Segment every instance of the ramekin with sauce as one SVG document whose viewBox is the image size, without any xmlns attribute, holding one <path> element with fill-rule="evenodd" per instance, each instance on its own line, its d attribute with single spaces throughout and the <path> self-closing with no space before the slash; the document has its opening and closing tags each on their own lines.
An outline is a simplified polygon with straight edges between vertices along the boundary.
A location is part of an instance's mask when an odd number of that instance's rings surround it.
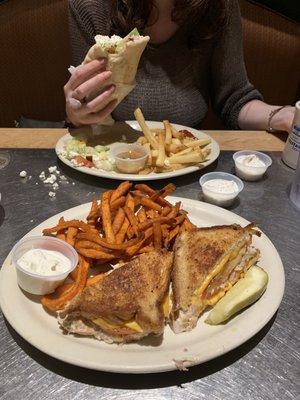
<svg viewBox="0 0 300 400">
<path fill-rule="evenodd" d="M 243 182 L 237 177 L 231 174 L 223 172 L 211 172 L 202 176 L 199 181 L 203 193 L 203 197 L 206 202 L 214 204 L 219 206 L 226 207 L 230 206 L 241 191 L 243 190 L 244 186 Z"/>
<path fill-rule="evenodd" d="M 261 152 L 250 150 L 243 150 L 237 152 L 233 154 L 233 159 L 235 163 L 235 170 L 237 175 L 244 180 L 249 181 L 254 181 L 258 180 L 262 178 L 266 171 L 272 164 L 272 159 L 266 154 Z"/>
<path fill-rule="evenodd" d="M 32 294 L 41 295 L 52 293 L 67 277 L 74 269 L 78 262 L 78 254 L 74 248 L 62 240 L 48 236 L 29 236 L 19 241 L 14 247 L 12 251 L 12 264 L 15 266 L 17 274 L 17 281 L 20 287 L 27 292 Z"/>
<path fill-rule="evenodd" d="M 144 168 L 147 162 L 149 154 L 147 149 L 139 144 L 134 143 L 130 144 L 122 143 L 116 143 L 110 146 L 110 156 L 114 159 L 117 170 L 122 173 L 136 174 Z"/>
</svg>

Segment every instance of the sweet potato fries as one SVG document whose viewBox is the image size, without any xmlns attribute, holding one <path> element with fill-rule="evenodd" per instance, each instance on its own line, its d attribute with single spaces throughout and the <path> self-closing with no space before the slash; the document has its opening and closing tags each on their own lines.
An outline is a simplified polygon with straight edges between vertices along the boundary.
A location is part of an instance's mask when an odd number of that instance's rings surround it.
<svg viewBox="0 0 300 400">
<path fill-rule="evenodd" d="M 115 190 L 104 192 L 101 197 L 100 201 L 93 200 L 86 222 L 78 220 L 65 221 L 62 217 L 56 226 L 44 230 L 43 235 L 53 235 L 67 242 L 75 248 L 79 256 L 79 262 L 76 268 L 69 276 L 70 281 L 57 288 L 54 294 L 43 296 L 42 303 L 46 308 L 52 311 L 57 311 L 64 308 L 67 303 L 76 295 L 82 291 L 86 285 L 91 285 L 102 279 L 103 271 L 91 277 L 90 266 L 100 266 L 108 263 L 112 266 L 126 262 L 136 255 L 149 252 L 155 249 L 166 248 L 171 250 L 177 235 L 182 231 L 191 229 L 193 225 L 189 220 L 186 212 L 181 209 L 181 203 L 171 204 L 164 198 L 175 190 L 175 185 L 169 184 L 162 189 L 157 191 L 144 184 L 136 184 L 134 188 L 131 182 L 126 181 L 120 184 Z"/>
</svg>

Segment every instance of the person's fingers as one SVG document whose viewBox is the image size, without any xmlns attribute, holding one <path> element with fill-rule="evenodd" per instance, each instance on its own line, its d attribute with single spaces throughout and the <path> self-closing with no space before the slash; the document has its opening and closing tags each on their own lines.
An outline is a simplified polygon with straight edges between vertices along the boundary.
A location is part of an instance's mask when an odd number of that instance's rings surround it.
<svg viewBox="0 0 300 400">
<path fill-rule="evenodd" d="M 116 89 L 115 85 L 111 85 L 105 88 L 105 90 L 94 99 L 86 103 L 82 103 L 79 99 L 85 98 L 92 88 L 96 85 L 102 84 L 112 73 L 97 74 L 97 76 L 89 79 L 88 81 L 81 84 L 82 87 L 77 91 L 73 91 L 69 89 L 66 93 L 66 109 L 68 117 L 73 124 L 78 126 L 88 124 L 100 123 L 103 119 L 113 111 L 117 104 L 117 99 L 110 100 L 112 95 Z M 101 78 L 97 79 L 100 74 Z"/>
<path fill-rule="evenodd" d="M 85 121 L 80 123 L 89 124 L 95 124 L 99 123 L 107 116 L 113 111 L 117 104 L 117 99 L 114 99 L 109 103 L 100 111 L 96 113 L 89 114 L 84 120 Z"/>
<path fill-rule="evenodd" d="M 113 111 L 117 104 L 117 99 L 115 99 L 111 101 L 105 106 L 102 109 L 96 113 L 89 113 L 84 105 L 79 109 L 75 110 L 71 108 L 69 102 L 67 105 L 67 115 L 69 119 L 73 124 L 77 126 L 91 124 L 98 123 L 102 120 Z"/>
<path fill-rule="evenodd" d="M 68 86 L 70 89 L 74 90 L 80 85 L 96 74 L 103 71 L 105 69 L 107 60 L 103 58 L 101 59 L 94 60 L 86 64 L 81 64 L 83 65 L 78 66 L 72 74 L 66 86 Z"/>
<path fill-rule="evenodd" d="M 106 88 L 104 92 L 103 92 L 94 99 L 85 104 L 85 108 L 90 112 L 96 113 L 100 111 L 107 104 L 110 97 L 114 92 L 116 88 L 115 85 L 111 85 Z"/>
<path fill-rule="evenodd" d="M 82 103 L 78 100 L 74 98 L 70 97 L 66 99 L 67 106 L 73 110 L 78 110 L 82 107 Z"/>
<path fill-rule="evenodd" d="M 89 114 L 98 112 L 106 107 L 110 100 L 111 95 L 115 92 L 115 85 L 110 85 L 101 94 L 91 101 L 87 103 L 82 103 L 78 100 L 72 97 L 68 97 L 66 101 L 69 108 L 73 114 L 80 118 L 84 117 Z"/>
<path fill-rule="evenodd" d="M 94 76 L 83 83 L 76 88 L 71 95 L 74 98 L 80 100 L 84 99 L 87 96 L 98 88 L 102 86 L 105 81 L 109 79 L 111 77 L 112 73 L 111 71 L 104 71 Z"/>
</svg>

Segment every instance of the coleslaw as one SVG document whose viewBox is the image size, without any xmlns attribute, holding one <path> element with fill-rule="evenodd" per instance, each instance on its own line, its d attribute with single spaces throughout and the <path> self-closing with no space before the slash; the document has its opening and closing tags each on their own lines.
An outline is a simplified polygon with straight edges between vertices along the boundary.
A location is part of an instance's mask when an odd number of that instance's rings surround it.
<svg viewBox="0 0 300 400">
<path fill-rule="evenodd" d="M 64 148 L 60 154 L 65 158 L 71 162 L 74 166 L 79 167 L 84 166 L 89 168 L 93 168 L 100 169 L 107 171 L 112 171 L 114 168 L 114 162 L 109 155 L 110 146 L 97 145 L 93 147 L 92 146 L 88 146 L 84 140 L 74 139 L 69 139 L 65 144 Z"/>
</svg>

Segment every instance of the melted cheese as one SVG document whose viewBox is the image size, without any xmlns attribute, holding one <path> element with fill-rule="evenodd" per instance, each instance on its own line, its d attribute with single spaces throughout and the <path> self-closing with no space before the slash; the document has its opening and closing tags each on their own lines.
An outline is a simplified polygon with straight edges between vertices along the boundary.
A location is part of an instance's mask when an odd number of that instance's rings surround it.
<svg viewBox="0 0 300 400">
<path fill-rule="evenodd" d="M 226 293 L 233 285 L 231 283 L 227 282 L 224 288 L 223 288 L 216 294 L 203 302 L 206 305 L 214 306 Z M 250 259 L 246 265 L 245 266 L 245 270 L 241 272 L 240 277 L 240 279 L 244 277 L 245 273 L 246 272 L 243 272 L 247 270 L 256 262 L 256 258 L 255 257 L 251 259 Z M 235 257 L 230 256 L 230 259 L 232 259 L 236 257 L 241 253 L 243 249 L 238 250 L 240 251 L 234 251 Z"/>
<path fill-rule="evenodd" d="M 232 251 L 230 254 L 229 260 L 232 260 L 236 258 L 242 251 L 244 247 L 244 246 L 240 248 L 236 248 L 238 249 Z"/>
<path fill-rule="evenodd" d="M 162 304 L 163 313 L 166 319 L 169 315 L 170 309 L 170 294 L 168 293 L 165 298 Z"/>
<path fill-rule="evenodd" d="M 103 329 L 111 329 L 109 330 L 116 329 L 122 327 L 126 327 L 131 329 L 134 331 L 141 333 L 143 332 L 143 330 L 139 324 L 134 320 L 132 320 L 125 322 L 121 324 L 118 324 L 110 322 L 103 318 L 99 317 L 95 319 L 92 322 L 99 326 Z"/>
<path fill-rule="evenodd" d="M 219 263 L 218 262 L 212 270 L 205 278 L 201 285 L 195 290 L 192 296 L 191 303 L 193 304 L 197 304 L 197 305 L 202 303 L 201 296 L 204 291 L 207 287 L 213 278 L 218 274 L 219 274 L 229 259 L 232 253 L 229 254 L 227 254 Z"/>
<path fill-rule="evenodd" d="M 142 333 L 143 331 L 143 330 L 139 324 L 136 321 L 132 320 L 134 321 L 130 321 L 126 323 L 125 322 L 125 326 L 137 332 Z"/>
<path fill-rule="evenodd" d="M 226 291 L 227 291 L 233 286 L 231 285 L 233 284 L 227 283 L 225 287 L 216 294 L 210 298 L 202 302 L 206 305 L 211 305 L 211 306 L 215 304 L 225 295 Z"/>
</svg>

